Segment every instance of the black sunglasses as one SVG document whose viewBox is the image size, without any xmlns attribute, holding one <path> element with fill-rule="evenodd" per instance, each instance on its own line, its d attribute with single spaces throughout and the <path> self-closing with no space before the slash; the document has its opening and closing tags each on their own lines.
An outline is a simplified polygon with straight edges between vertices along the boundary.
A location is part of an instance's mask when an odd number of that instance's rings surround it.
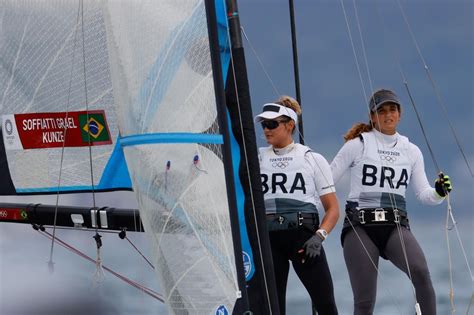
<svg viewBox="0 0 474 315">
<path fill-rule="evenodd" d="M 286 123 L 290 120 L 265 120 L 261 122 L 261 125 L 264 130 L 266 128 L 270 130 L 276 129 L 279 125 L 281 123 Z"/>
</svg>

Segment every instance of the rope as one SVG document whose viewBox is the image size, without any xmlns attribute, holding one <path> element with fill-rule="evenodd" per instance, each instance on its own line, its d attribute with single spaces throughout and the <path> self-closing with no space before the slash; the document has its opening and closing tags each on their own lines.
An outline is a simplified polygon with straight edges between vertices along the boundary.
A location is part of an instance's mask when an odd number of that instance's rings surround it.
<svg viewBox="0 0 474 315">
<path fill-rule="evenodd" d="M 454 217 L 451 205 L 450 199 L 450 195 L 447 193 L 447 205 L 448 211 L 447 209 L 446 228 L 445 227 L 446 234 L 446 238 L 448 250 L 449 267 L 450 283 L 450 292 L 449 297 L 450 295 L 451 309 L 453 314 L 455 312 L 454 297 L 453 279 L 453 274 L 451 262 L 451 254 L 449 240 L 449 231 L 453 229 L 449 227 L 449 219 L 451 219 L 454 228 L 456 232 L 457 239 L 461 248 L 465 262 L 471 278 L 471 282 L 474 283 L 474 279 L 472 271 L 468 261 L 467 255 L 462 241 L 460 235 L 457 225 L 457 223 Z M 474 295 L 474 289 L 473 289 L 468 307 L 467 308 L 466 314 L 468 314 L 471 306 Z"/>
<path fill-rule="evenodd" d="M 450 287 L 449 294 L 450 306 L 451 310 L 451 314 L 454 314 L 456 310 L 455 311 L 454 299 L 453 278 L 452 265 L 452 261 L 450 245 L 449 238 L 449 220 L 450 218 L 449 213 L 451 210 L 449 203 L 448 205 L 448 209 L 446 219 L 445 231 L 447 248 L 448 254 L 448 259 L 449 281 Z"/>
</svg>

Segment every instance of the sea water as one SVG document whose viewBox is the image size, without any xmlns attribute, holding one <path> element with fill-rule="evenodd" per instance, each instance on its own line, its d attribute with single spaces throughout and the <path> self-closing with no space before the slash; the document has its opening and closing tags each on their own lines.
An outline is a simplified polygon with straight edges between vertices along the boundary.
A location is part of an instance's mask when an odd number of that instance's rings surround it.
<svg viewBox="0 0 474 315">
<path fill-rule="evenodd" d="M 1 224 L 0 229 L 0 315 L 41 314 L 167 314 L 166 307 L 161 303 L 131 287 L 107 273 L 100 283 L 94 283 L 95 265 L 82 259 L 58 246 L 54 248 L 55 273 L 49 274 L 47 264 L 49 258 L 50 242 L 27 225 Z M 430 222 L 412 221 L 412 231 L 423 249 L 427 259 L 437 297 L 438 315 L 451 314 L 449 295 L 450 286 L 447 250 L 444 223 L 440 219 Z M 380 259 L 380 266 L 375 314 L 392 315 L 415 314 L 415 303 L 413 291 L 407 276 L 386 260 Z M 101 255 L 104 264 L 126 276 L 159 292 L 159 285 L 152 271 L 126 241 L 120 240 L 115 234 L 104 234 Z M 336 301 L 340 314 L 352 314 L 352 293 L 339 239 L 340 223 L 324 244 L 333 278 Z M 451 230 L 449 234 L 451 245 L 453 269 L 454 299 L 457 314 L 465 314 L 473 291 L 473 284 L 458 242 L 455 231 Z M 311 303 L 308 294 L 291 268 L 287 292 L 287 314 L 311 314 Z M 57 236 L 76 247 L 88 250 L 88 254 L 95 259 L 95 251 L 91 232 L 58 231 Z M 458 218 L 458 225 L 471 268 L 473 261 L 474 229 L 472 215 L 466 215 L 466 219 Z M 146 238 L 140 233 L 129 233 L 128 237 L 140 248 L 146 252 L 147 245 Z M 470 312 L 474 314 L 473 305 Z"/>
</svg>

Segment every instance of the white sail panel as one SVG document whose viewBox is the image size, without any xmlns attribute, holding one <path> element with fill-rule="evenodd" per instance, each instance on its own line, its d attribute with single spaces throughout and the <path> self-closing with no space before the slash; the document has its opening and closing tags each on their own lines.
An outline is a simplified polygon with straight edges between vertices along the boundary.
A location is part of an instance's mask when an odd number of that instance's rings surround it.
<svg viewBox="0 0 474 315">
<path fill-rule="evenodd" d="M 101 110 L 106 120 L 110 139 L 107 144 L 97 145 L 93 143 L 91 163 L 89 157 L 89 144 L 84 142 L 82 146 L 66 146 L 63 157 L 62 142 L 64 137 L 81 141 L 81 129 L 76 120 L 76 135 L 72 132 L 65 133 L 60 124 L 36 127 L 36 133 L 24 135 L 22 142 L 35 136 L 37 143 L 45 144 L 37 146 L 9 149 L 6 138 L 10 130 L 5 118 L 1 121 L 9 171 L 16 193 L 31 193 L 52 192 L 57 190 L 62 158 L 61 183 L 60 191 L 91 190 L 91 164 L 95 189 L 127 188 L 126 180 L 116 185 L 108 185 L 104 176 L 108 178 L 115 176 L 106 173 L 113 170 L 107 168 L 110 162 L 119 132 L 116 118 L 109 67 L 105 30 L 100 2 L 94 1 L 84 1 L 82 9 L 80 1 L 53 0 L 49 1 L 37 1 L 7 0 L 0 3 L 0 116 L 9 115 L 27 114 L 30 119 L 51 119 L 43 121 L 52 121 L 58 119 L 72 118 L 72 112 L 82 112 L 86 110 Z M 48 142 L 56 145 L 47 147 Z M 23 126 L 17 126 L 20 133 Z M 47 118 L 39 114 L 52 116 Z"/>
<path fill-rule="evenodd" d="M 234 252 L 231 234 L 227 193 L 221 149 L 222 136 L 218 134 L 217 116 L 205 10 L 203 1 L 105 1 L 106 22 L 114 96 L 118 110 L 124 151 L 146 231 L 151 238 L 155 264 L 170 312 L 174 314 L 213 314 L 224 308 L 231 312 L 237 299 L 238 289 Z"/>
</svg>

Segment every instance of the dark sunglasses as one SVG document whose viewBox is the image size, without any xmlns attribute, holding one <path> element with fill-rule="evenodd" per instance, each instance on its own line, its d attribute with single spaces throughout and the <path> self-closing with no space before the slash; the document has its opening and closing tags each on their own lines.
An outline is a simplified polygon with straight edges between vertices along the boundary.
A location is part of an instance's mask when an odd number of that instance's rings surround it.
<svg viewBox="0 0 474 315">
<path fill-rule="evenodd" d="M 286 123 L 290 120 L 265 120 L 261 122 L 261 125 L 264 130 L 266 128 L 270 130 L 276 129 L 279 125 L 281 123 Z"/>
</svg>

